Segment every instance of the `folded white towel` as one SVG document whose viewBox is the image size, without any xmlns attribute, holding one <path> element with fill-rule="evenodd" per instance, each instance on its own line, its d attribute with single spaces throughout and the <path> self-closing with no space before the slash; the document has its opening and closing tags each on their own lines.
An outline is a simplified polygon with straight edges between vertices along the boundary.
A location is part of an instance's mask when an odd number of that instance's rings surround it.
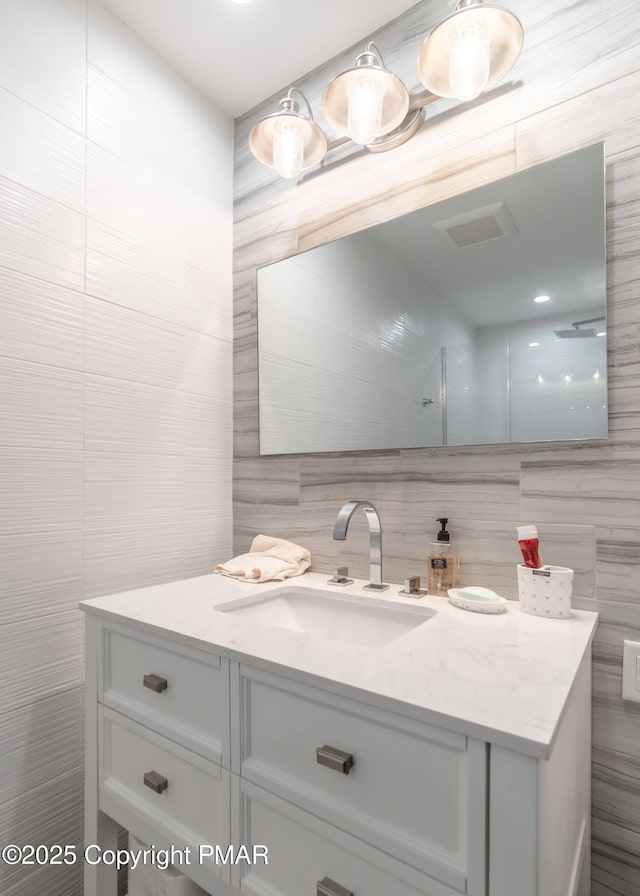
<svg viewBox="0 0 640 896">
<path fill-rule="evenodd" d="M 289 577 L 300 575 L 311 566 L 311 556 L 309 551 L 289 541 L 260 534 L 254 538 L 249 552 L 234 558 L 226 563 L 216 565 L 214 572 L 251 582 L 281 581 Z"/>
</svg>

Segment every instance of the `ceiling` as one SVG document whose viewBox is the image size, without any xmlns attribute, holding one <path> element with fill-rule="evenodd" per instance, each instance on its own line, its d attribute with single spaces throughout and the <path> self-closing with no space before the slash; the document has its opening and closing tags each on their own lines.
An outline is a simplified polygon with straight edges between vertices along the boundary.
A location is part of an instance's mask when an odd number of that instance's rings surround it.
<svg viewBox="0 0 640 896">
<path fill-rule="evenodd" d="M 417 0 L 346 0 L 250 0 L 241 4 L 228 0 L 101 0 L 105 5 L 189 80 L 208 96 L 218 108 L 235 118 L 304 76 L 310 71 L 361 40 L 414 5 Z"/>
</svg>

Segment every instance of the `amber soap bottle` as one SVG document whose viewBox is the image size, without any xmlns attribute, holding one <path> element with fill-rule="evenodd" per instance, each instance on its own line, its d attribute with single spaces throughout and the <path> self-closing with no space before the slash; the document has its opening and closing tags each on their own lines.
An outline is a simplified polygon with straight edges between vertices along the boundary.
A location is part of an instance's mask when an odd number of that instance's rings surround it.
<svg viewBox="0 0 640 896">
<path fill-rule="evenodd" d="M 437 535 L 437 542 L 429 544 L 429 552 L 427 560 L 427 571 L 428 593 L 433 595 L 447 597 L 448 589 L 456 587 L 459 582 L 459 558 L 450 539 L 450 534 L 447 529 L 448 518 L 438 518 L 441 528 Z"/>
</svg>

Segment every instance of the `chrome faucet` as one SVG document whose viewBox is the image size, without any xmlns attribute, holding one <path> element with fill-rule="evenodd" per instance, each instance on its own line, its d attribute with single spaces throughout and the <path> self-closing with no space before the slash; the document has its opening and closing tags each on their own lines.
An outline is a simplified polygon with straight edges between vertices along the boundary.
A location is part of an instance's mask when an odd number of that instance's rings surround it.
<svg viewBox="0 0 640 896">
<path fill-rule="evenodd" d="M 346 540 L 349 523 L 354 512 L 357 508 L 362 507 L 367 519 L 369 530 L 370 569 L 370 583 L 364 587 L 369 590 L 382 591 L 386 590 L 390 587 L 382 583 L 382 546 L 381 523 L 377 510 L 370 501 L 362 500 L 360 501 L 349 501 L 339 510 L 334 527 L 333 534 L 333 540 Z"/>
</svg>

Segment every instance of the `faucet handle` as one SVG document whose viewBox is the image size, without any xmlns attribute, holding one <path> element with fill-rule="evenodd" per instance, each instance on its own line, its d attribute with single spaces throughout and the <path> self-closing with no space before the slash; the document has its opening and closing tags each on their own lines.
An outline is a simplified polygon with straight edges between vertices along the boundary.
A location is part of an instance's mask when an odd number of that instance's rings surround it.
<svg viewBox="0 0 640 896">
<path fill-rule="evenodd" d="M 348 577 L 349 570 L 348 566 L 343 566 L 336 569 L 332 578 L 326 581 L 328 585 L 343 587 L 347 585 L 351 584 L 355 581 Z"/>
<path fill-rule="evenodd" d="M 421 588 L 420 576 L 412 576 L 404 579 L 404 588 L 398 592 L 399 594 L 414 597 L 422 597 L 428 592 Z"/>
</svg>

